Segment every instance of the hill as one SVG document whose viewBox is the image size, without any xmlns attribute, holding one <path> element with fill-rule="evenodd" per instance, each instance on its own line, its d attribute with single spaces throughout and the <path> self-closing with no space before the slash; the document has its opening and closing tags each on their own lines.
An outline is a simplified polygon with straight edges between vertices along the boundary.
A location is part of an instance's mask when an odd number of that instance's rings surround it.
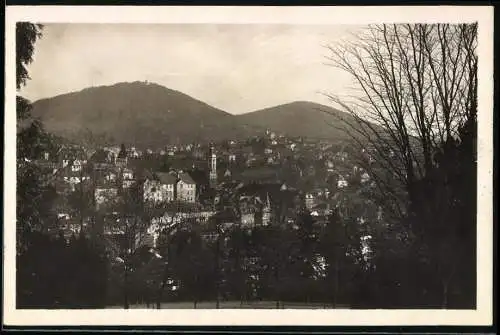
<svg viewBox="0 0 500 335">
<path fill-rule="evenodd" d="M 337 140 L 346 138 L 346 134 L 337 128 L 342 125 L 337 116 L 348 117 L 348 115 L 330 107 L 310 102 L 298 101 L 236 116 L 232 115 L 182 93 L 156 84 L 144 82 L 133 82 L 88 88 L 83 90 L 33 102 L 33 116 L 41 118 L 48 131 L 74 142 L 90 145 L 105 145 L 122 143 L 143 148 L 147 147 L 158 148 L 168 143 L 178 143 L 216 141 L 227 139 L 242 139 L 261 134 L 267 129 L 293 136 L 299 136 L 307 138 Z"/>
<path fill-rule="evenodd" d="M 34 102 L 32 116 L 40 117 L 49 131 L 74 141 L 95 142 L 99 144 L 120 143 L 133 144 L 139 147 L 144 146 L 162 146 L 168 142 L 182 142 L 200 139 L 216 139 L 233 127 L 232 122 L 233 117 L 229 114 L 180 92 L 159 85 L 142 82 L 121 83 L 110 86 L 94 87 Z M 220 131 L 223 124 L 226 131 Z"/>
<path fill-rule="evenodd" d="M 327 106 L 311 102 L 303 101 L 297 101 L 268 108 L 244 114 L 237 116 L 238 124 L 250 128 L 268 128 L 278 132 L 287 134 L 291 136 L 299 136 L 307 138 L 324 139 L 334 140 L 339 139 L 345 139 L 347 134 L 337 128 L 342 126 L 342 122 L 338 117 L 349 118 L 349 115 Z"/>
</svg>

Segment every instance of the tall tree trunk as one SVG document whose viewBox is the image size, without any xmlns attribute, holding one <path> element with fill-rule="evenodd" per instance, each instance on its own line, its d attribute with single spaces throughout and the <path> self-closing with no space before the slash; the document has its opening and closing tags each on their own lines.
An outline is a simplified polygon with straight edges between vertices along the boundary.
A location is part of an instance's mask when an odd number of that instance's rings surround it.
<svg viewBox="0 0 500 335">
<path fill-rule="evenodd" d="M 334 285 L 333 304 L 333 308 L 336 308 L 337 306 L 338 297 L 339 287 L 339 258 L 337 253 L 335 260 L 335 274 Z"/>
<path fill-rule="evenodd" d="M 220 250 L 220 231 L 219 234 L 217 238 L 216 251 L 216 309 L 219 309 L 220 305 L 220 263 L 219 265 L 220 259 L 220 254 L 219 256 Z"/>
<path fill-rule="evenodd" d="M 129 266 L 125 265 L 124 276 L 124 309 L 129 309 L 129 294 L 128 273 L 128 267 Z"/>
<path fill-rule="evenodd" d="M 198 282 L 199 284 L 198 277 L 198 276 L 195 272 L 194 281 L 194 290 L 193 299 L 194 309 L 198 308 L 197 307 L 198 299 Z"/>
<path fill-rule="evenodd" d="M 279 309 L 280 307 L 280 298 L 281 298 L 279 285 L 276 285 L 276 308 Z M 274 273 L 275 277 L 275 283 L 279 284 L 279 273 L 278 264 L 276 264 Z"/>
<path fill-rule="evenodd" d="M 157 298 L 156 305 L 157 309 L 161 309 L 161 303 L 163 294 L 170 271 L 171 254 L 170 243 L 169 232 L 167 232 L 167 253 L 166 257 L 167 259 L 164 272 L 163 275 L 162 281 L 157 293 Z"/>
<path fill-rule="evenodd" d="M 442 300 L 442 309 L 447 309 L 448 307 L 448 293 L 449 283 L 445 281 L 442 285 L 442 295 L 443 293 Z"/>
<path fill-rule="evenodd" d="M 166 279 L 164 279 L 161 284 L 159 290 L 158 288 L 156 304 L 156 309 L 161 309 L 161 304 L 163 295 L 164 287 L 165 287 Z"/>
<path fill-rule="evenodd" d="M 84 217 L 83 191 L 83 167 L 81 168 L 80 177 L 80 214 L 80 231 L 81 235 L 83 233 Z"/>
</svg>

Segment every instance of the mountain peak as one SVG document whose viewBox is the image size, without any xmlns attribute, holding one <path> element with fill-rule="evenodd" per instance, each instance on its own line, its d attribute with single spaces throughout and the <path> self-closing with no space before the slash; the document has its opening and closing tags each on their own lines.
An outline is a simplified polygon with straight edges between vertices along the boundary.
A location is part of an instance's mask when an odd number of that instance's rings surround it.
<svg viewBox="0 0 500 335">
<path fill-rule="evenodd" d="M 182 93 L 148 81 L 135 81 L 133 82 L 122 82 L 106 86 L 91 87 L 83 90 L 37 101 L 33 105 L 33 116 L 41 118 L 47 130 L 59 136 L 89 145 L 110 145 L 118 143 L 144 148 L 160 148 L 170 143 L 204 142 L 231 139 L 242 139 L 263 134 L 266 128 L 295 137 L 299 137 L 335 140 L 345 136 L 345 132 L 341 134 L 338 129 L 339 119 L 335 117 L 340 111 L 314 102 L 299 100 L 241 115 L 232 115 Z"/>
<path fill-rule="evenodd" d="M 321 139 L 332 139 L 345 138 L 345 134 L 341 134 L 337 127 L 340 121 L 337 116 L 341 112 L 331 107 L 310 101 L 294 101 L 292 102 L 271 107 L 245 114 L 239 116 L 241 122 L 247 126 L 268 128 L 276 131 L 294 136 L 298 136 Z M 342 116 L 349 117 L 348 114 Z"/>
<path fill-rule="evenodd" d="M 33 102 L 33 115 L 41 118 L 48 130 L 64 137 L 80 139 L 82 135 L 95 138 L 101 138 L 98 142 L 134 144 L 138 146 L 145 145 L 164 145 L 170 141 L 180 142 L 192 139 L 200 130 L 199 139 L 212 136 L 219 123 L 231 115 L 183 93 L 165 87 L 155 83 L 137 81 L 133 82 L 122 82 L 111 85 L 92 87 L 79 91 Z"/>
</svg>

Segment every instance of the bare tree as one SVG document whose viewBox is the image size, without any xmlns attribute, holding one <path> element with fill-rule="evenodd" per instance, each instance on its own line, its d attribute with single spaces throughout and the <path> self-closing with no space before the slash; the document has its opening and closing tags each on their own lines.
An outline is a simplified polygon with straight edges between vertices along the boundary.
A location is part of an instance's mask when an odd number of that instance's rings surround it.
<svg viewBox="0 0 500 335">
<path fill-rule="evenodd" d="M 149 229 L 151 224 L 152 209 L 144 205 L 141 197 L 140 188 L 140 184 L 137 183 L 127 188 L 119 186 L 120 191 L 114 202 L 109 205 L 104 211 L 113 211 L 117 214 L 118 226 L 113 226 L 106 222 L 107 228 L 110 232 L 110 236 L 106 238 L 107 244 L 111 251 L 114 262 L 119 264 L 123 271 L 123 298 L 124 308 L 128 309 L 130 305 L 130 286 L 132 277 L 137 273 L 141 275 L 138 270 L 146 265 L 142 259 L 144 250 L 150 257 L 157 258 L 163 257 L 148 245 L 148 239 L 150 235 Z M 139 279 L 135 278 L 136 283 Z"/>
<path fill-rule="evenodd" d="M 428 25 L 424 24 L 388 25 L 369 26 L 356 40 L 337 46 L 328 47 L 331 53 L 329 57 L 333 65 L 351 74 L 357 87 L 351 97 L 328 96 L 352 117 L 342 119 L 352 137 L 367 154 L 363 160 L 365 167 L 370 168 L 368 155 L 375 159 L 380 170 L 390 171 L 389 176 L 374 172 L 374 177 L 385 188 L 383 192 L 394 196 L 393 185 L 388 183 L 395 178 L 410 194 L 413 181 L 429 173 L 435 166 L 434 153 L 442 144 L 457 137 L 461 128 L 471 119 L 475 117 L 477 98 L 477 56 L 475 52 L 477 24 L 450 25 L 446 24 Z"/>
<path fill-rule="evenodd" d="M 437 264 L 444 291 L 443 305 L 447 305 L 448 284 L 455 273 L 456 265 L 460 260 L 452 253 L 461 243 L 454 235 L 456 223 L 452 222 L 455 195 L 450 180 L 450 167 L 444 173 L 441 165 L 454 163 L 451 153 L 460 145 L 464 129 L 475 124 L 477 109 L 477 24 L 386 24 L 370 26 L 352 41 L 336 46 L 329 46 L 331 64 L 351 74 L 356 87 L 352 95 L 345 97 L 329 95 L 332 101 L 348 112 L 348 117 L 338 116 L 358 149 L 359 163 L 368 171 L 379 191 L 380 202 L 384 207 L 384 214 L 391 215 L 397 223 L 412 222 L 411 232 L 421 240 L 419 245 L 425 244 Z M 418 222 L 404 219 L 412 216 L 412 211 L 418 213 Z M 438 173 L 442 173 L 439 182 L 432 185 Z M 474 154 L 466 159 L 475 162 Z"/>
</svg>

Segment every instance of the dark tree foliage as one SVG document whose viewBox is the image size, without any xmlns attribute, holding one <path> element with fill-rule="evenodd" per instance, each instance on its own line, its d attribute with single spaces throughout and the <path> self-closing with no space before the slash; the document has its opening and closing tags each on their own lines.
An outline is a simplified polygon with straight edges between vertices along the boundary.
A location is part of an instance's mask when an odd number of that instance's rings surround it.
<svg viewBox="0 0 500 335">
<path fill-rule="evenodd" d="M 368 288 L 363 300 L 370 305 L 391 307 L 406 306 L 453 308 L 475 308 L 476 281 L 476 158 L 477 70 L 478 66 L 477 43 L 477 23 L 467 24 L 386 24 L 369 26 L 357 40 L 330 48 L 334 64 L 352 76 L 362 93 L 348 102 L 337 97 L 331 98 L 354 117 L 354 122 L 346 121 L 358 154 L 356 158 L 369 173 L 378 188 L 372 195 L 383 208 L 387 230 L 373 236 L 375 249 L 374 267 L 363 273 L 364 281 L 371 280 L 373 289 Z M 375 162 L 366 158 L 366 152 Z"/>
<path fill-rule="evenodd" d="M 214 300 L 216 295 L 215 288 L 215 261 L 213 256 L 209 249 L 205 246 L 199 234 L 194 231 L 186 231 L 177 233 L 173 241 L 172 254 L 172 271 L 183 284 L 181 288 L 180 298 L 193 301 L 195 307 L 197 302 L 205 300 Z M 168 293 L 165 298 L 168 298 Z"/>
<path fill-rule="evenodd" d="M 45 190 L 39 177 L 40 174 L 38 169 L 32 162 L 33 159 L 39 158 L 44 147 L 48 140 L 47 136 L 43 130 L 42 124 L 37 120 L 32 120 L 30 116 L 31 106 L 30 102 L 23 97 L 17 96 L 16 100 L 17 122 L 17 232 L 18 230 L 17 242 L 18 252 L 22 251 L 26 246 L 25 233 L 32 229 L 41 225 L 43 216 L 38 204 L 44 195 Z M 26 66 L 31 63 L 34 50 L 34 45 L 36 41 L 41 35 L 41 26 L 23 22 L 16 25 L 16 34 L 17 88 L 20 89 L 26 82 L 29 78 Z"/>
<path fill-rule="evenodd" d="M 422 248 L 419 256 L 422 270 L 429 274 L 422 283 L 426 291 L 433 292 L 432 296 L 437 298 L 436 304 L 444 307 L 451 306 L 458 308 L 473 308 L 475 304 L 476 273 L 470 269 L 476 269 L 476 201 L 477 169 L 475 149 L 476 128 L 477 126 L 475 118 L 471 118 L 460 130 L 460 137 L 456 140 L 451 138 L 443 144 L 436 158 L 436 167 L 424 178 L 414 183 L 414 196 L 411 203 L 409 221 L 417 242 Z M 433 197 L 433 201 L 429 202 L 429 197 Z"/>
<path fill-rule="evenodd" d="M 52 206 L 57 196 L 53 187 L 46 184 L 42 178 L 42 173 L 35 161 L 41 158 L 43 152 L 54 153 L 57 149 L 58 141 L 52 136 L 44 131 L 42 123 L 38 120 L 31 117 L 31 103 L 26 99 L 17 95 L 16 103 L 17 125 L 17 182 L 16 203 L 17 245 L 16 302 L 18 308 L 93 308 L 104 307 L 106 287 L 107 264 L 105 251 L 103 247 L 86 239 L 84 234 L 77 239 L 74 235 L 68 243 L 61 232 L 55 239 L 53 234 L 49 234 L 48 228 L 57 228 L 57 220 Z M 21 22 L 16 25 L 17 87 L 18 91 L 30 78 L 27 67 L 33 60 L 33 53 L 36 40 L 41 37 L 42 25 Z"/>
<path fill-rule="evenodd" d="M 26 252 L 18 256 L 17 261 L 20 266 L 18 267 L 17 280 L 18 291 L 16 296 L 18 308 L 101 308 L 105 307 L 106 282 L 101 279 L 107 274 L 107 264 L 103 248 L 92 246 L 90 241 L 83 236 L 72 237 L 68 243 L 61 234 L 57 239 L 38 232 L 32 232 L 30 238 L 30 244 Z"/>
<path fill-rule="evenodd" d="M 16 25 L 16 59 L 17 81 L 17 89 L 19 89 L 30 79 L 27 67 L 33 60 L 34 47 L 36 40 L 40 38 L 42 34 L 41 33 L 43 26 L 39 24 L 35 24 L 27 22 L 18 22 Z"/>
</svg>

